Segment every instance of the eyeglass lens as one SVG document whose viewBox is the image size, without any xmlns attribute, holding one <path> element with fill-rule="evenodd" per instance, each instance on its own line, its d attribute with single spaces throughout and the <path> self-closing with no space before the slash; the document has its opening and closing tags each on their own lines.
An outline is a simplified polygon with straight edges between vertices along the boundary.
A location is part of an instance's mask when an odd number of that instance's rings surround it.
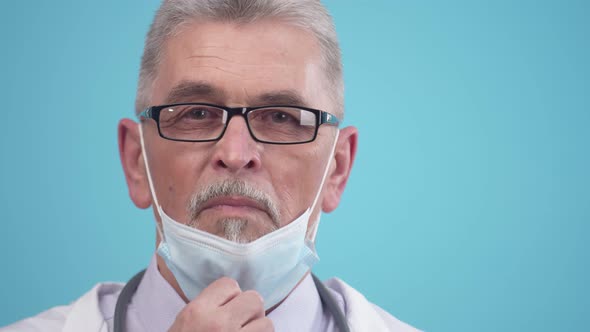
<svg viewBox="0 0 590 332">
<path fill-rule="evenodd" d="M 252 133 L 258 140 L 270 142 L 285 143 L 303 142 L 313 139 L 317 124 L 316 114 L 310 111 L 293 107 L 273 107 L 253 110 L 247 114 L 247 122 Z M 205 140 L 216 139 L 222 134 L 228 119 L 228 112 L 220 108 L 204 105 L 178 105 L 161 109 L 159 120 L 161 134 L 167 138 L 183 140 Z"/>
</svg>

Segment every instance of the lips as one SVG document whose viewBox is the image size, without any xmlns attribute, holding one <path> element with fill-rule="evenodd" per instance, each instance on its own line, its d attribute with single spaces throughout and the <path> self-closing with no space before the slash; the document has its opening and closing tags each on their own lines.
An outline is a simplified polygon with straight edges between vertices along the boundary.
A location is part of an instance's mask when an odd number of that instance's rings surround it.
<svg viewBox="0 0 590 332">
<path fill-rule="evenodd" d="M 233 210 L 246 209 L 254 209 L 259 210 L 262 212 L 266 212 L 264 205 L 254 200 L 245 197 L 239 196 L 221 196 L 209 200 L 202 206 L 201 212 L 208 209 L 221 208 Z"/>
</svg>

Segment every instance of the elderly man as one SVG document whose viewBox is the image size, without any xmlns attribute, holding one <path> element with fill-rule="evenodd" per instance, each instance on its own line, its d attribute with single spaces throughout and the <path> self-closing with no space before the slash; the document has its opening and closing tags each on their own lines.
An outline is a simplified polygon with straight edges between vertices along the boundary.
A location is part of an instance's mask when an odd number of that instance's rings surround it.
<svg viewBox="0 0 590 332">
<path fill-rule="evenodd" d="M 118 131 L 120 155 L 131 199 L 138 208 L 153 207 L 157 232 L 156 251 L 149 266 L 126 284 L 100 284 L 71 305 L 55 308 L 10 326 L 2 331 L 175 331 L 416 331 L 366 300 L 362 295 L 340 280 L 333 279 L 323 283 L 309 273 L 318 258 L 314 244 L 321 211 L 330 212 L 337 207 L 351 170 L 357 146 L 357 128 L 338 128 L 343 115 L 343 83 L 339 48 L 331 18 L 318 0 L 168 0 L 163 2 L 148 33 L 141 65 L 136 107 L 139 123 L 129 119 L 121 120 Z"/>
</svg>

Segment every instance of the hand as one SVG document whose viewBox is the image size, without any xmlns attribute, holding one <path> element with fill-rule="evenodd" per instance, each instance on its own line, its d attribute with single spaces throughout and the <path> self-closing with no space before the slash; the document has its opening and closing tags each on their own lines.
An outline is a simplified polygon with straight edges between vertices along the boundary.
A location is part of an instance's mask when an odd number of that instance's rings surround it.
<svg viewBox="0 0 590 332">
<path fill-rule="evenodd" d="M 265 316 L 263 301 L 262 297 L 256 292 L 251 290 L 242 292 L 237 282 L 230 278 L 224 277 L 215 281 L 206 288 L 179 313 L 169 332 L 231 332 L 235 331 L 246 332 L 252 332 L 256 331 L 267 332 L 275 331 L 271 320 Z"/>
</svg>

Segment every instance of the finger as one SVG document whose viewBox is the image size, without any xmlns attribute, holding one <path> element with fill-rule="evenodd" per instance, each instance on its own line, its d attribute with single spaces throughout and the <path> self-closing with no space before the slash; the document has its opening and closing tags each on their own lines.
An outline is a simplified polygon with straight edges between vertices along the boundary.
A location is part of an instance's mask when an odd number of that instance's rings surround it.
<svg viewBox="0 0 590 332">
<path fill-rule="evenodd" d="M 271 319 L 267 317 L 264 317 L 257 319 L 250 322 L 246 325 L 239 331 L 243 332 L 273 332 L 274 330 L 274 324 L 273 324 Z"/>
<path fill-rule="evenodd" d="M 222 306 L 240 294 L 241 290 L 236 280 L 226 277 L 221 277 L 223 278 L 218 279 L 205 288 L 196 298 L 195 300 L 208 306 Z"/>
<path fill-rule="evenodd" d="M 242 327 L 252 320 L 263 317 L 265 315 L 263 299 L 258 293 L 252 290 L 248 290 L 240 294 L 231 300 L 225 305 L 224 304 L 223 309 L 227 315 L 228 319 L 232 320 L 235 324 L 235 326 Z"/>
</svg>

